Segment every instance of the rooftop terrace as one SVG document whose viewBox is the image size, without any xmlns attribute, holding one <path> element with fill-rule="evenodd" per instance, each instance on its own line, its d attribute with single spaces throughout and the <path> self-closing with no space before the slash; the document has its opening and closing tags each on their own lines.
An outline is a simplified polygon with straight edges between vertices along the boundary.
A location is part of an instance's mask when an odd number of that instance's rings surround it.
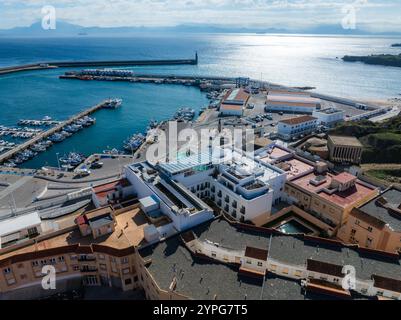
<svg viewBox="0 0 401 320">
<path fill-rule="evenodd" d="M 334 175 L 329 173 L 324 176 L 324 179 L 319 179 L 320 176 L 314 173 L 310 173 L 310 174 L 300 177 L 291 181 L 291 183 L 303 189 L 308 192 L 317 194 L 321 197 L 339 206 L 344 208 L 355 203 L 368 195 L 373 193 L 375 189 L 369 187 L 363 184 L 358 180 L 356 180 L 355 185 L 347 190 L 343 192 L 337 191 L 331 194 L 327 193 L 322 190 L 325 188 L 330 188 Z M 317 184 L 310 183 L 312 181 L 317 181 L 321 181 Z"/>
</svg>

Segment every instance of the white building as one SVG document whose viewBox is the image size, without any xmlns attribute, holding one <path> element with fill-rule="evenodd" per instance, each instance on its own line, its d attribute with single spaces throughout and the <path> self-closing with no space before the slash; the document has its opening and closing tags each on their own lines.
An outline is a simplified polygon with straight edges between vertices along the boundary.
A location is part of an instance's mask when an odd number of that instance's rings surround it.
<svg viewBox="0 0 401 320">
<path fill-rule="evenodd" d="M 42 232 L 41 227 L 41 220 L 37 212 L 33 212 L 26 214 L 9 218 L 5 220 L 0 221 L 0 248 L 3 248 L 9 245 L 11 245 L 38 235 Z"/>
<path fill-rule="evenodd" d="M 317 118 L 317 123 L 318 125 L 322 125 L 328 127 L 332 127 L 341 122 L 344 121 L 344 117 L 345 115 L 343 110 L 341 110 L 333 108 L 326 108 L 328 109 L 316 110 L 314 111 L 312 115 L 313 117 Z"/>
<path fill-rule="evenodd" d="M 213 210 L 205 203 L 200 199 L 195 196 L 180 183 L 162 174 L 147 162 L 135 164 L 126 167 L 125 172 L 126 178 L 131 182 L 135 189 L 135 192 L 140 200 L 144 211 L 148 215 L 151 220 L 159 220 L 167 216 L 171 223 L 163 224 L 158 227 L 159 238 L 163 238 L 175 231 L 182 231 L 214 218 Z M 149 196 L 155 201 L 157 206 L 155 210 L 150 205 Z"/>
<path fill-rule="evenodd" d="M 293 113 L 312 114 L 316 110 L 321 109 L 321 99 L 311 97 L 309 94 L 301 92 L 272 91 L 269 91 L 267 96 L 265 108 L 266 112 L 277 112 L 279 111 L 287 113 Z"/>
<path fill-rule="evenodd" d="M 249 93 L 248 93 L 242 88 L 236 88 L 238 89 L 229 90 L 222 100 L 220 107 L 220 114 L 224 116 L 242 116 L 244 109 L 250 97 Z"/>
<path fill-rule="evenodd" d="M 250 221 L 264 214 L 270 214 L 273 203 L 280 201 L 287 175 L 281 170 L 269 164 L 257 161 L 240 152 L 226 149 L 220 149 L 216 152 L 207 152 L 183 158 L 172 163 L 162 163 L 152 169 L 159 174 L 163 181 L 169 181 L 180 188 L 187 198 L 197 199 L 200 203 L 205 203 L 200 199 L 207 199 L 211 201 L 220 209 L 234 218 L 243 221 Z M 139 198 L 150 196 L 150 192 L 143 192 L 137 190 Z M 201 219 L 192 219 L 190 224 L 197 225 Z M 139 184 L 132 182 L 134 186 Z M 129 173 L 126 178 L 130 179 Z"/>
<path fill-rule="evenodd" d="M 281 139 L 288 140 L 312 133 L 317 127 L 317 118 L 310 116 L 306 115 L 279 121 L 278 126 L 278 135 Z"/>
</svg>

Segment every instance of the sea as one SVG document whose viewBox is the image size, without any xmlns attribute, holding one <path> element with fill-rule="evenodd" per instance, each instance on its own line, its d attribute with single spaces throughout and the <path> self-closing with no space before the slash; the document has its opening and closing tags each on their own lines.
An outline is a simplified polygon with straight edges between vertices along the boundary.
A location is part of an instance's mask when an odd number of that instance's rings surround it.
<svg viewBox="0 0 401 320">
<path fill-rule="evenodd" d="M 401 68 L 367 65 L 360 63 L 348 63 L 341 60 L 344 55 L 362 55 L 386 53 L 401 54 L 401 48 L 392 48 L 391 44 L 401 42 L 400 37 L 336 36 L 308 35 L 230 34 L 153 34 L 120 38 L 81 37 L 67 38 L 0 38 L 0 67 L 48 61 L 120 60 L 127 59 L 168 59 L 191 58 L 198 52 L 200 64 L 193 66 L 123 67 L 142 73 L 188 75 L 244 76 L 290 86 L 312 86 L 317 92 L 362 100 L 383 100 L 401 96 Z M 68 69 L 55 69 L 18 73 L 0 76 L 0 125 L 16 126 L 19 119 L 42 119 L 45 115 L 57 120 L 63 120 L 80 111 L 110 97 L 123 98 L 123 106 L 116 110 L 100 110 L 93 115 L 98 120 L 94 126 L 87 128 L 49 149 L 23 165 L 28 168 L 57 165 L 57 153 L 61 155 L 74 151 L 88 155 L 112 148 L 121 148 L 124 140 L 132 134 L 145 131 L 150 121 L 170 119 L 178 108 L 185 106 L 199 110 L 208 104 L 207 97 L 196 88 L 176 85 L 163 85 L 62 80 L 57 77 Z"/>
</svg>

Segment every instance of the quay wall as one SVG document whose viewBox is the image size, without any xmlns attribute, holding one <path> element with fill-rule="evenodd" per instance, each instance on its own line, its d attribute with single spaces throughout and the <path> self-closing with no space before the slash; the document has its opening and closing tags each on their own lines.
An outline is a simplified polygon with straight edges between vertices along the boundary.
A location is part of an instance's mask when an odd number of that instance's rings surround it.
<svg viewBox="0 0 401 320">
<path fill-rule="evenodd" d="M 132 66 L 173 65 L 195 65 L 199 63 L 197 57 L 194 59 L 183 59 L 161 60 L 130 60 L 112 61 L 114 60 L 106 61 L 77 61 L 43 62 L 32 64 L 30 64 L 0 68 L 0 75 L 24 71 L 57 68 L 87 67 L 96 67 L 119 66 Z"/>
</svg>

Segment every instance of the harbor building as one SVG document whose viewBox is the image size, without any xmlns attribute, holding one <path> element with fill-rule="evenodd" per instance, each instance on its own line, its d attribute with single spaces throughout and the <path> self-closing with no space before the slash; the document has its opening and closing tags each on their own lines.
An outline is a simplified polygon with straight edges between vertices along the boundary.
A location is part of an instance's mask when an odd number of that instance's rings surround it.
<svg viewBox="0 0 401 320">
<path fill-rule="evenodd" d="M 232 90 L 229 90 L 223 98 L 220 105 L 219 112 L 220 110 L 220 115 L 225 116 L 242 116 L 243 111 L 247 104 L 251 95 L 242 88 L 237 88 Z"/>
<path fill-rule="evenodd" d="M 154 300 L 194 299 L 209 300 L 222 300 L 226 299 L 243 300 L 265 300 L 346 299 L 401 299 L 401 271 L 399 255 L 385 254 L 351 246 L 347 247 L 336 241 L 326 240 L 311 236 L 291 236 L 279 234 L 270 229 L 253 227 L 239 223 L 229 222 L 223 219 L 217 219 L 159 243 L 138 250 L 137 268 L 141 285 L 145 290 L 146 298 Z M 356 287 L 352 290 L 346 290 L 341 287 L 345 275 L 342 271 L 347 264 L 356 267 Z"/>
<path fill-rule="evenodd" d="M 362 247 L 390 252 L 394 253 L 401 252 L 401 189 L 394 187 L 390 187 L 375 198 L 359 207 L 352 210 L 346 223 L 338 231 L 337 237 L 346 243 L 357 244 Z"/>
<path fill-rule="evenodd" d="M 298 92 L 282 91 L 278 91 L 270 90 L 267 95 L 266 104 L 265 108 L 266 112 L 276 112 L 295 113 L 308 114 L 312 115 L 315 110 L 321 110 L 321 99 L 311 97 L 308 93 Z"/>
<path fill-rule="evenodd" d="M 376 197 L 379 193 L 378 189 L 358 179 L 354 176 L 346 172 L 336 175 L 329 173 L 319 173 L 313 172 L 287 182 L 285 188 L 286 200 L 290 203 L 294 203 L 302 209 L 307 211 L 331 226 L 337 228 L 346 222 L 352 209 L 361 205 Z"/>
<path fill-rule="evenodd" d="M 357 138 L 348 136 L 339 136 L 329 135 L 327 144 L 329 152 L 329 159 L 334 162 L 341 163 L 360 164 L 362 157 L 363 146 Z"/>
<path fill-rule="evenodd" d="M 201 203 L 202 213 L 197 218 L 189 216 L 182 218 L 181 225 L 174 225 L 177 230 L 193 226 L 212 217 L 212 211 L 203 201 L 213 203 L 221 211 L 240 221 L 250 221 L 261 215 L 270 215 L 272 204 L 280 202 L 286 177 L 285 172 L 269 164 L 258 161 L 249 157 L 243 151 L 224 149 L 213 152 L 206 152 L 182 158 L 174 162 L 162 163 L 152 168 L 150 164 L 144 163 L 131 166 L 126 169 L 132 171 L 126 173 L 127 177 L 137 189 L 138 198 L 142 198 L 154 195 L 158 199 L 162 198 L 160 190 L 143 188 L 144 184 L 155 181 L 165 184 L 172 184 L 178 186 L 183 195 L 179 198 L 193 199 Z M 151 180 L 145 175 L 140 176 L 135 167 L 147 167 L 152 174 Z M 175 220 L 174 206 L 168 206 L 163 213 Z M 174 190 L 169 192 L 176 195 Z"/>
<path fill-rule="evenodd" d="M 303 135 L 307 135 L 313 132 L 317 127 L 318 121 L 317 123 L 317 118 L 307 115 L 302 116 L 281 120 L 278 123 L 278 137 L 284 140 L 289 140 L 294 139 Z"/>
<path fill-rule="evenodd" d="M 4 248 L 13 244 L 25 241 L 25 240 L 34 238 L 40 234 L 42 230 L 41 225 L 41 220 L 39 214 L 36 212 L 32 212 L 30 213 L 18 216 L 12 216 L 5 219 L 2 218 L 0 221 L 0 249 Z"/>
<path fill-rule="evenodd" d="M 335 126 L 335 125 L 344 121 L 345 114 L 343 110 L 338 109 L 334 108 L 325 108 L 327 109 L 315 110 L 312 115 L 312 116 L 316 118 L 317 118 L 317 124 L 323 126 L 330 128 Z"/>
</svg>

